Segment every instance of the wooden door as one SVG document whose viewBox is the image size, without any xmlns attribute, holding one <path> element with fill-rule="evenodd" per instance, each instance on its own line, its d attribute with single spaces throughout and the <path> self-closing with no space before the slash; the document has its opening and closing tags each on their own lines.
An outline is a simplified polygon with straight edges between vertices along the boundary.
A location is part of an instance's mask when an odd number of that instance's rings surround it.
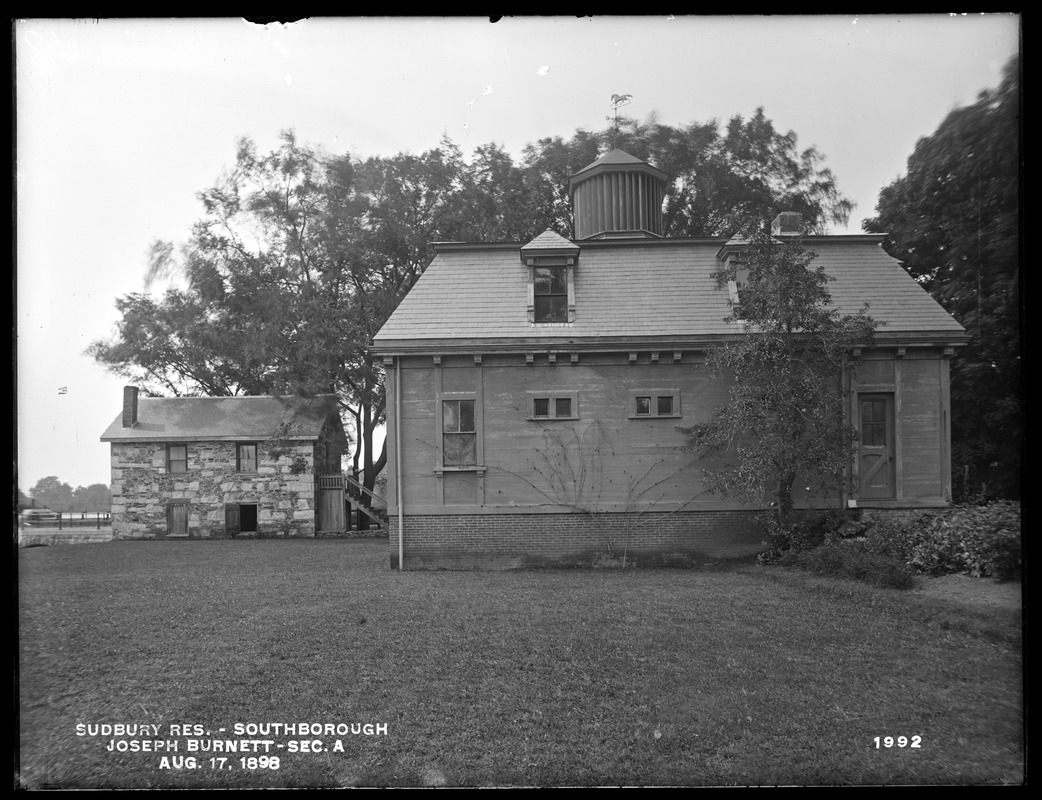
<svg viewBox="0 0 1042 800">
<path fill-rule="evenodd" d="M 346 530 L 346 507 L 344 490 L 340 488 L 321 488 L 318 493 L 317 532 L 340 532 Z"/>
<path fill-rule="evenodd" d="M 860 499 L 887 499 L 895 497 L 894 404 L 893 394 L 861 394 L 859 398 L 859 415 L 860 419 L 859 446 Z"/>
<path fill-rule="evenodd" d="M 168 537 L 189 537 L 188 515 L 189 505 L 186 503 L 175 503 L 169 505 L 167 509 L 168 525 Z"/>
</svg>

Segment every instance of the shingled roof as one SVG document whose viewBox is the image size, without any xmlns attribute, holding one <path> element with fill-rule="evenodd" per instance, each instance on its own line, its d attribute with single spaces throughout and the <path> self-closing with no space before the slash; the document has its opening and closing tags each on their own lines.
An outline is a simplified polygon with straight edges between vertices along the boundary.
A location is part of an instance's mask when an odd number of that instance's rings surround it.
<svg viewBox="0 0 1042 800">
<path fill-rule="evenodd" d="M 101 436 L 101 441 L 184 441 L 266 439 L 280 431 L 281 438 L 293 440 L 317 440 L 328 417 L 339 414 L 336 395 L 321 395 L 310 398 L 295 396 L 252 396 L 230 397 L 162 398 L 141 397 L 138 401 L 137 422 L 131 429 L 122 427 L 122 415 L 117 416 Z"/>
<path fill-rule="evenodd" d="M 720 287 L 713 275 L 722 267 L 717 255 L 725 239 L 642 239 L 631 241 L 583 241 L 575 273 L 575 321 L 568 323 L 531 323 L 527 316 L 528 270 L 518 257 L 522 245 L 447 244 L 438 246 L 435 259 L 376 336 L 375 350 L 387 353 L 456 346 L 539 346 L 655 342 L 703 342 L 740 333 L 737 325 L 723 321 L 730 313 L 728 289 Z M 855 313 L 867 304 L 880 339 L 945 343 L 965 339 L 963 328 L 892 258 L 881 249 L 879 235 L 806 237 L 803 244 L 834 279 L 828 286 L 834 306 L 842 313 Z"/>
<path fill-rule="evenodd" d="M 609 169 L 621 167 L 622 168 L 635 167 L 653 174 L 665 179 L 667 175 L 663 171 L 640 159 L 620 149 L 616 148 L 597 159 L 583 168 L 572 177 L 573 181 L 587 177 L 588 173 L 592 173 L 604 168 Z"/>
</svg>

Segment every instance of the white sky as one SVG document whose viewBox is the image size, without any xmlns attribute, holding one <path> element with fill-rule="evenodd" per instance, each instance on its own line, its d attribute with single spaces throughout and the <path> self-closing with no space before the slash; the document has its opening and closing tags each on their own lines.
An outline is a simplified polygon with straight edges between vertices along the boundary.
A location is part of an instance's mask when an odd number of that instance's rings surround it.
<svg viewBox="0 0 1042 800">
<path fill-rule="evenodd" d="M 627 115 L 674 125 L 751 115 L 759 105 L 779 130 L 795 130 L 800 147 L 815 145 L 825 156 L 843 193 L 858 203 L 846 232 L 859 233 L 861 220 L 872 215 L 880 189 L 901 174 L 918 138 L 932 133 L 950 109 L 973 102 L 979 91 L 998 84 L 1003 64 L 1020 47 L 1020 19 L 1011 15 L 905 16 L 505 18 L 492 25 L 486 18 L 308 20 L 290 25 L 257 26 L 241 20 L 25 20 L 15 22 L 17 190 L 18 484 L 25 491 L 49 474 L 75 486 L 109 482 L 108 449 L 98 437 L 120 411 L 123 382 L 82 354 L 92 341 L 110 336 L 116 323 L 115 298 L 143 289 L 146 249 L 156 238 L 184 242 L 202 210 L 196 196 L 234 162 L 236 138 L 249 135 L 263 153 L 276 146 L 279 130 L 294 128 L 301 142 L 362 157 L 429 150 L 446 134 L 465 150 L 495 140 L 518 158 L 524 145 L 539 138 L 603 128 L 612 93 L 633 95 Z"/>
</svg>

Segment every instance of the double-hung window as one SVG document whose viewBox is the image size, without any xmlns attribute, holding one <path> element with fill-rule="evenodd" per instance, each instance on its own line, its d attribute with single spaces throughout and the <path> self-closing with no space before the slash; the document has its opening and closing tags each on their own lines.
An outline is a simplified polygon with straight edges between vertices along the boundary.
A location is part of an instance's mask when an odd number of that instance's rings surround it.
<svg viewBox="0 0 1042 800">
<path fill-rule="evenodd" d="M 257 459 L 258 449 L 256 443 L 240 443 L 236 445 L 236 472 L 257 472 Z"/>
<path fill-rule="evenodd" d="M 567 267 L 561 266 L 533 267 L 535 323 L 568 322 L 568 282 Z"/>
<path fill-rule="evenodd" d="M 734 318 L 738 320 L 742 319 L 741 295 L 748 283 L 749 277 L 749 271 L 747 267 L 744 267 L 736 260 L 729 264 L 729 277 L 727 281 L 729 300 Z"/>
<path fill-rule="evenodd" d="M 477 465 L 477 437 L 474 399 L 442 400 L 442 435 L 443 465 L 447 467 L 468 467 Z"/>
<path fill-rule="evenodd" d="M 166 451 L 167 473 L 185 473 L 188 471 L 187 462 L 187 445 L 181 444 L 167 444 Z"/>
</svg>

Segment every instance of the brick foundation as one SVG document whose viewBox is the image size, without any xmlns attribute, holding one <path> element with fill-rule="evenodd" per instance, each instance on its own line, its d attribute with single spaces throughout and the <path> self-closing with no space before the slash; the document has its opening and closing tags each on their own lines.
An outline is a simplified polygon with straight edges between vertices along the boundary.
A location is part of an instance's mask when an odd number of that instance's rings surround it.
<svg viewBox="0 0 1042 800">
<path fill-rule="evenodd" d="M 724 511 L 716 512 L 653 513 L 637 516 L 626 514 L 508 514 L 407 516 L 405 520 L 404 563 L 406 569 L 507 569 L 546 566 L 623 566 L 663 566 L 687 566 L 710 560 L 747 557 L 760 553 L 762 535 L 754 519 L 757 512 Z M 391 568 L 398 568 L 398 520 L 392 514 L 389 535 L 389 560 Z"/>
</svg>

